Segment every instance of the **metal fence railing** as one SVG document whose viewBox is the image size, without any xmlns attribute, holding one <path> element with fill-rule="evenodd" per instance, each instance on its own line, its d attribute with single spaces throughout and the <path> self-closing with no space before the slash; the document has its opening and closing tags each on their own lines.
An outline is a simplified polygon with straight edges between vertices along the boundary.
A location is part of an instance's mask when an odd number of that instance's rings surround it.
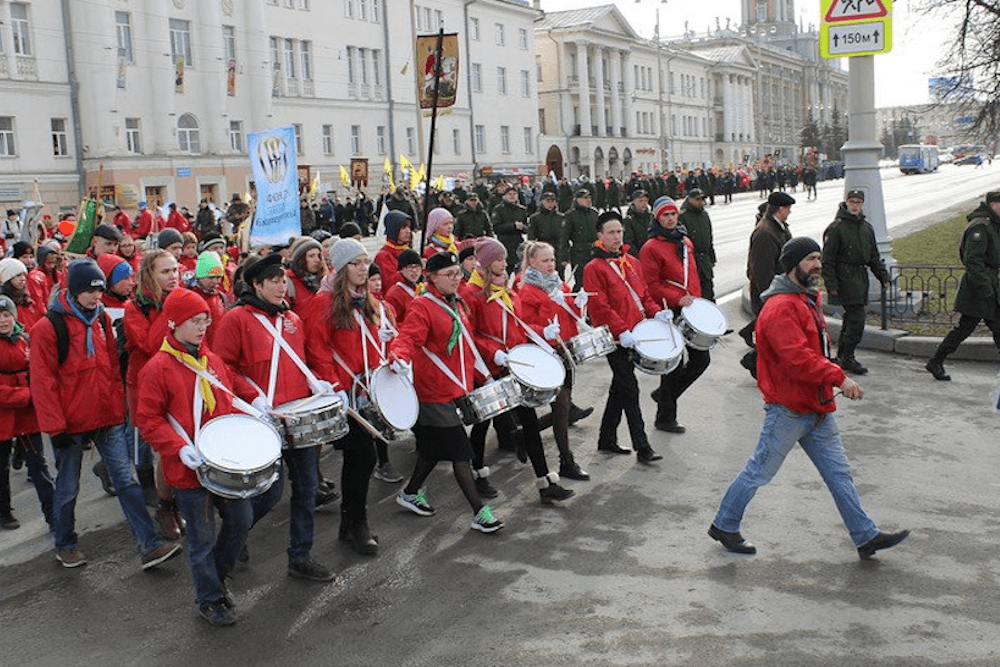
<svg viewBox="0 0 1000 667">
<path fill-rule="evenodd" d="M 941 335 L 957 323 L 960 314 L 953 310 L 954 300 L 965 269 L 961 266 L 919 265 L 896 265 L 890 268 L 891 283 L 889 288 L 883 288 L 881 307 L 881 329 L 899 328 L 929 335 Z M 980 325 L 979 330 L 986 331 L 986 326 Z"/>
</svg>

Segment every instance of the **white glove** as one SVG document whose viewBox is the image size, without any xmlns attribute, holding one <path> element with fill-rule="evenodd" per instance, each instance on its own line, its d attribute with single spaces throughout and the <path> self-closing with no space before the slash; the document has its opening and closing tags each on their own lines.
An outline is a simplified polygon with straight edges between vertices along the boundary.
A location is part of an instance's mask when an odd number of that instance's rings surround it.
<svg viewBox="0 0 1000 667">
<path fill-rule="evenodd" d="M 624 348 L 634 348 L 636 344 L 635 336 L 629 331 L 623 331 L 619 336 L 618 344 Z"/>
<path fill-rule="evenodd" d="M 664 309 L 656 313 L 653 319 L 668 323 L 670 323 L 673 321 L 673 312 L 669 309 Z"/>
<path fill-rule="evenodd" d="M 393 330 L 386 327 L 379 329 L 378 334 L 379 340 L 383 343 L 387 343 L 393 339 L 398 334 Z"/>
<path fill-rule="evenodd" d="M 182 463 L 187 467 L 193 470 L 197 470 L 204 462 L 203 458 L 196 448 L 192 445 L 184 445 L 179 451 L 179 457 Z"/>
<path fill-rule="evenodd" d="M 581 310 L 585 308 L 589 300 L 589 296 L 587 292 L 582 291 L 575 297 L 575 304 L 577 308 Z"/>
<path fill-rule="evenodd" d="M 317 380 L 318 389 L 320 394 L 331 394 L 335 392 L 334 385 L 326 380 Z"/>
<path fill-rule="evenodd" d="M 344 409 L 350 407 L 350 400 L 349 396 L 345 390 L 339 390 L 335 392 L 335 396 L 343 403 Z"/>
<path fill-rule="evenodd" d="M 412 365 L 400 359 L 395 359 L 390 365 L 390 370 L 398 375 L 402 375 L 408 379 L 412 380 Z"/>
<path fill-rule="evenodd" d="M 546 340 L 555 340 L 559 337 L 561 329 L 558 320 L 546 326 L 543 330 L 543 335 Z"/>
<path fill-rule="evenodd" d="M 508 365 L 508 355 L 505 351 L 501 350 L 497 350 L 494 356 L 494 363 L 498 366 L 504 367 Z"/>
<path fill-rule="evenodd" d="M 253 399 L 251 403 L 251 407 L 255 408 L 259 412 L 263 413 L 264 416 L 268 416 L 271 406 L 268 404 L 266 396 L 260 395 Z"/>
<path fill-rule="evenodd" d="M 565 294 L 560 288 L 556 288 L 549 293 L 550 298 L 557 303 L 563 303 L 565 300 Z"/>
</svg>

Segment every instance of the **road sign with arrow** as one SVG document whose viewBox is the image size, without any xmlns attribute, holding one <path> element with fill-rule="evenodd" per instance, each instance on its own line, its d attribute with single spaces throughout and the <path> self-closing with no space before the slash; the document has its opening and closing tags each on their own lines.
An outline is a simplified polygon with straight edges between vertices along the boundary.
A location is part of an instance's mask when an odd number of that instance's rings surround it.
<svg viewBox="0 0 1000 667">
<path fill-rule="evenodd" d="M 820 34 L 820 48 L 822 57 L 830 59 L 886 53 L 891 50 L 892 23 L 891 18 L 892 0 L 822 0 L 824 11 Z"/>
</svg>

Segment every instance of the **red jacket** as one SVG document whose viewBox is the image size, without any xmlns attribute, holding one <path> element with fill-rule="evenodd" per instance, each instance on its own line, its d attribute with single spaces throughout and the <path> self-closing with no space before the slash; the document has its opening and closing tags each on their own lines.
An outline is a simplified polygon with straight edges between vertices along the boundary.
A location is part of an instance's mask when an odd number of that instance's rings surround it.
<svg viewBox="0 0 1000 667">
<path fill-rule="evenodd" d="M 190 289 L 202 297 L 209 306 L 212 323 L 206 331 L 205 340 L 206 344 L 214 351 L 219 352 L 215 348 L 215 343 L 218 333 L 221 321 L 226 313 L 223 295 L 218 291 L 211 293 L 204 291 L 195 280 L 190 286 Z"/>
<path fill-rule="evenodd" d="M 238 305 L 223 315 L 217 329 L 216 344 L 213 349 L 226 364 L 232 375 L 240 375 L 250 379 L 266 394 L 269 383 L 273 345 L 273 338 L 257 319 L 256 315 L 263 315 L 277 328 L 281 330 L 282 336 L 301 359 L 305 362 L 305 329 L 299 316 L 289 309 L 277 318 L 269 316 L 263 311 L 251 305 Z M 311 395 L 305 375 L 283 350 L 279 357 L 275 392 L 272 405 L 276 406 Z"/>
<path fill-rule="evenodd" d="M 306 363 L 319 378 L 336 384 L 350 393 L 354 380 L 353 374 L 362 375 L 364 370 L 364 359 L 361 341 L 361 332 L 356 323 L 352 329 L 342 329 L 335 326 L 332 315 L 333 307 L 333 292 L 320 291 L 311 303 L 305 318 L 306 344 Z M 382 363 L 378 346 L 378 326 L 366 321 L 366 326 L 371 336 L 365 336 L 368 358 L 368 369 L 374 369 Z M 350 374 L 333 359 L 335 351 L 351 371 Z M 386 308 L 387 312 L 391 318 L 390 308 Z"/>
<path fill-rule="evenodd" d="M 613 255 L 599 248 L 595 249 L 595 257 L 584 267 L 583 287 L 590 295 L 588 302 L 588 314 L 594 327 L 607 326 L 616 339 L 623 331 L 629 331 L 642 320 L 653 316 L 663 308 L 649 296 L 636 258 L 628 253 L 628 245 L 621 247 L 621 255 Z M 641 302 L 642 310 L 626 285 L 626 279 Z M 621 276 L 612 265 L 612 262 L 622 269 Z"/>
<path fill-rule="evenodd" d="M 133 231 L 133 238 L 137 239 L 146 237 L 151 233 L 154 221 L 152 212 L 147 208 L 140 211 L 137 216 L 135 222 L 136 227 Z"/>
<path fill-rule="evenodd" d="M 405 319 L 408 307 L 416 297 L 414 293 L 414 288 L 409 285 L 405 279 L 402 279 L 387 290 L 384 289 L 385 296 L 384 301 L 393 308 L 398 322 L 402 323 Z"/>
<path fill-rule="evenodd" d="M 41 267 L 35 267 L 27 273 L 27 286 L 26 288 L 31 299 L 40 304 L 44 314 L 52 297 L 53 287 L 57 285 L 64 287 L 66 276 L 65 272 L 56 270 L 54 277 L 49 275 Z"/>
<path fill-rule="evenodd" d="M 129 354 L 126 376 L 126 390 L 130 415 L 136 415 L 138 388 L 139 373 L 152 356 L 158 351 L 164 339 L 169 332 L 165 318 L 159 317 L 162 313 L 160 307 L 154 306 L 149 307 L 146 315 L 135 299 L 126 303 L 123 328 L 126 337 L 125 347 Z"/>
<path fill-rule="evenodd" d="M 686 295 L 701 297 L 701 289 L 692 241 L 687 236 L 683 239 L 688 258 L 687 267 L 687 286 L 685 290 L 684 262 L 679 253 L 677 244 L 658 234 L 650 237 L 640 250 L 640 260 L 642 275 L 651 298 L 662 307 L 664 299 L 670 309 L 678 308 L 680 299 Z"/>
<path fill-rule="evenodd" d="M 123 210 L 116 214 L 113 220 L 113 224 L 117 227 L 124 233 L 128 234 L 131 230 L 131 219 L 126 212 Z"/>
<path fill-rule="evenodd" d="M 401 274 L 398 269 L 398 261 L 399 255 L 405 250 L 410 248 L 407 246 L 399 246 L 388 241 L 376 254 L 373 261 L 380 267 L 383 284 L 383 293 L 386 293 L 391 286 L 402 280 Z"/>
<path fill-rule="evenodd" d="M 289 282 L 289 290 L 286 298 L 292 310 L 301 317 L 303 317 L 318 292 L 311 289 L 290 269 L 286 269 L 286 276 Z"/>
<path fill-rule="evenodd" d="M 123 423 L 125 419 L 125 404 L 118 363 L 116 341 L 112 332 L 110 320 L 107 322 L 108 336 L 99 320 L 108 316 L 103 312 L 90 326 L 94 353 L 88 354 L 86 342 L 86 325 L 69 310 L 65 295 L 61 295 L 51 309 L 64 315 L 69 337 L 68 355 L 64 363 L 59 364 L 55 330 L 47 317 L 40 320 L 31 331 L 30 386 L 40 430 L 54 436 L 63 433 L 81 433 Z"/>
<path fill-rule="evenodd" d="M 579 332 L 576 319 L 539 287 L 526 283 L 521 283 L 521 287 L 518 293 L 522 301 L 523 319 L 530 325 L 543 329 L 551 323 L 553 317 L 557 317 L 560 327 L 560 338 L 564 341 L 576 336 Z M 565 304 L 578 318 L 581 314 L 572 297 L 565 297 Z M 569 292 L 569 287 L 564 283 L 560 283 L 561 290 L 564 294 Z"/>
<path fill-rule="evenodd" d="M 35 433 L 39 432 L 37 418 L 32 404 L 29 383 L 29 344 L 27 334 L 23 333 L 14 340 L 0 336 L 0 441 L 8 440 L 18 435 Z"/>
<path fill-rule="evenodd" d="M 757 380 L 765 402 L 779 404 L 797 413 L 825 413 L 835 411 L 836 405 L 833 399 L 833 388 L 842 384 L 846 376 L 841 368 L 822 354 L 820 334 L 821 328 L 825 333 L 826 323 L 821 311 L 818 295 L 812 303 L 805 293 L 780 293 L 767 298 L 757 320 Z"/>
<path fill-rule="evenodd" d="M 498 350 L 506 351 L 517 345 L 531 342 L 522 326 L 509 314 L 504 318 L 505 309 L 500 298 L 488 301 L 483 291 L 471 285 L 470 299 L 475 305 L 472 309 L 474 316 L 473 327 L 474 339 L 492 375 L 499 376 L 503 370 L 493 362 L 495 354 Z M 513 306 L 513 314 L 523 320 L 524 309 L 517 294 L 509 291 Z M 532 326 L 536 333 L 541 334 L 541 327 Z M 506 319 L 506 335 L 504 335 L 504 319 Z"/>
<path fill-rule="evenodd" d="M 44 316 L 47 309 L 43 303 L 31 298 L 29 294 L 28 302 L 25 304 L 17 304 L 17 321 L 23 326 L 26 331 L 30 331 L 33 326 L 40 318 Z"/>
<path fill-rule="evenodd" d="M 186 217 L 176 209 L 169 213 L 165 225 L 167 227 L 171 227 L 182 233 L 186 232 L 190 230 L 190 226 Z"/>
<path fill-rule="evenodd" d="M 197 267 L 198 257 L 191 257 L 182 254 L 182 255 L 178 261 L 179 265 L 179 270 L 182 280 L 186 273 L 191 275 L 187 278 L 193 278 Z"/>
<path fill-rule="evenodd" d="M 429 404 L 450 402 L 466 394 L 473 389 L 475 380 L 486 380 L 474 371 L 475 358 L 464 335 L 449 354 L 447 348 L 453 329 L 454 318 L 426 294 L 432 295 L 443 301 L 444 297 L 429 283 L 425 293 L 412 301 L 407 310 L 407 317 L 400 329 L 400 334 L 390 342 L 389 351 L 397 357 L 412 364 L 415 389 L 420 402 Z M 464 350 L 466 388 L 460 387 L 433 363 L 421 348 L 425 347 L 436 354 L 457 379 L 462 380 L 462 355 L 459 346 Z M 472 327 L 464 301 L 460 298 L 457 303 L 458 313 L 467 330 L 471 333 Z"/>
<path fill-rule="evenodd" d="M 167 419 L 168 414 L 174 418 L 193 442 L 194 436 L 193 398 L 198 376 L 167 352 L 158 351 L 143 368 L 139 393 L 139 409 L 135 416 L 135 424 L 143 438 L 160 454 L 162 467 L 168 483 L 173 487 L 189 489 L 201 487 L 196 473 L 181 462 L 178 453 L 187 442 L 176 432 Z M 257 394 L 248 383 L 231 377 L 223 361 L 203 344 L 200 353 L 208 357 L 208 372 L 244 400 L 251 401 Z M 218 404 L 210 415 L 204 408 L 201 418 L 202 427 L 210 419 L 236 412 L 229 394 L 213 387 L 212 391 Z M 185 350 L 183 346 L 171 334 L 168 339 L 174 349 Z"/>
</svg>

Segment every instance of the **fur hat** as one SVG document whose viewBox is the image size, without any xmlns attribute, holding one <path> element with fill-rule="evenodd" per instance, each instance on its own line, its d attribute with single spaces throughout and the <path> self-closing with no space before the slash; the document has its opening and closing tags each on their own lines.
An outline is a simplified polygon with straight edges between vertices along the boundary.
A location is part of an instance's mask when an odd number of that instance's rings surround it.
<svg viewBox="0 0 1000 667">
<path fill-rule="evenodd" d="M 426 266 L 426 272 L 432 273 L 454 266 L 459 266 L 459 261 L 457 255 L 449 251 L 444 251 L 435 254 L 428 259 Z"/>
</svg>

